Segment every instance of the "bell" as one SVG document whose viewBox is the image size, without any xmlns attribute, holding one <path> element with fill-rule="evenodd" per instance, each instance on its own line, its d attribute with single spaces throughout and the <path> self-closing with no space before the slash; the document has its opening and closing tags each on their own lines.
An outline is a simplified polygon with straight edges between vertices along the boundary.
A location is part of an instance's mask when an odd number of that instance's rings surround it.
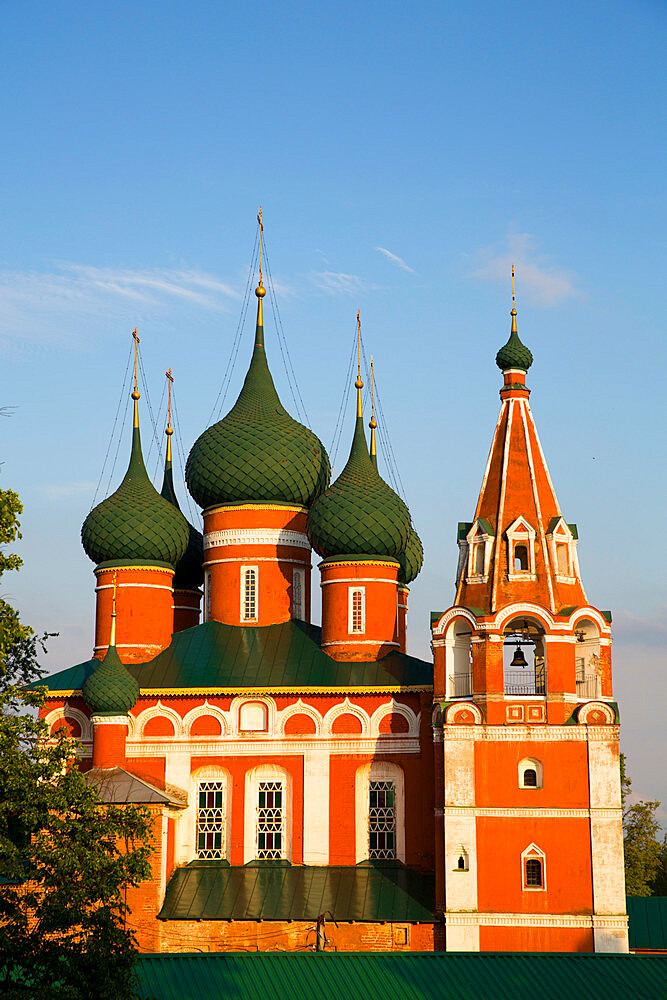
<svg viewBox="0 0 667 1000">
<path fill-rule="evenodd" d="M 522 650 L 520 646 L 517 647 L 510 665 L 512 667 L 520 667 L 522 668 L 528 665 Z"/>
</svg>

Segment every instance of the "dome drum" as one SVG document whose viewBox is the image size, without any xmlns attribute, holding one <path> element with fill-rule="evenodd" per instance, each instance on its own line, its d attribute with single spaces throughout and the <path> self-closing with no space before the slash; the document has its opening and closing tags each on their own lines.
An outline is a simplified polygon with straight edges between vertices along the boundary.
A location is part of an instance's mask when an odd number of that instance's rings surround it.
<svg viewBox="0 0 667 1000">
<path fill-rule="evenodd" d="M 320 562 L 322 598 L 322 647 L 332 659 L 366 661 L 377 659 L 399 648 L 397 629 L 397 592 L 399 565 L 397 560 L 367 558 L 363 559 L 331 558 Z"/>
<path fill-rule="evenodd" d="M 145 662 L 170 644 L 173 627 L 173 607 L 174 603 L 172 585 L 174 571 L 172 567 L 145 564 L 137 566 L 108 564 L 95 570 L 96 588 L 95 657 L 103 657 L 108 647 L 114 585 L 116 586 L 116 642 L 119 656 L 123 662 Z"/>
</svg>

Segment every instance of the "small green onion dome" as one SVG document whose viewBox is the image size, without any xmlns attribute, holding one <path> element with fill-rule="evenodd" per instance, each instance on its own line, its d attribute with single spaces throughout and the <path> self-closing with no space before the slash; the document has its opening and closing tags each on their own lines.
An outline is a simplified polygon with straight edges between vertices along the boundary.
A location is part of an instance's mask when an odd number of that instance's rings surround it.
<svg viewBox="0 0 667 1000">
<path fill-rule="evenodd" d="M 323 558 L 356 555 L 365 555 L 397 559 L 404 550 L 408 541 L 411 524 L 409 511 L 405 504 L 379 475 L 369 456 L 364 431 L 362 417 L 358 415 L 349 459 L 340 476 L 314 503 L 308 515 L 307 532 L 312 546 Z"/>
<path fill-rule="evenodd" d="M 408 585 L 417 577 L 422 567 L 423 561 L 423 547 L 420 539 L 414 527 L 411 524 L 408 540 L 404 550 L 399 556 L 400 569 L 398 576 L 398 583 Z"/>
<path fill-rule="evenodd" d="M 126 715 L 136 703 L 139 696 L 139 684 L 120 660 L 115 645 L 110 645 L 102 661 L 84 683 L 82 689 L 84 699 L 94 715 L 107 716 Z"/>
<path fill-rule="evenodd" d="M 138 423 L 135 412 L 130 462 L 124 478 L 117 490 L 89 513 L 82 527 L 82 543 L 87 555 L 97 564 L 124 560 L 158 562 L 175 566 L 187 549 L 189 538 L 188 523 L 180 512 L 157 492 L 150 481 L 143 461 Z"/>
<path fill-rule="evenodd" d="M 258 319 L 254 349 L 249 369 L 237 401 L 226 417 L 203 432 L 192 448 L 186 464 L 186 482 L 191 495 L 202 508 L 225 504 L 249 502 L 294 504 L 309 507 L 330 481 L 330 464 L 325 448 L 313 432 L 292 418 L 281 404 L 267 363 L 260 315 Z"/>
<path fill-rule="evenodd" d="M 512 329 L 508 341 L 498 352 L 496 356 L 496 363 L 500 370 L 504 372 L 509 369 L 517 369 L 527 372 L 533 363 L 533 356 L 531 352 L 520 340 L 516 329 L 516 314 L 513 309 L 512 316 Z"/>
<path fill-rule="evenodd" d="M 188 522 L 189 539 L 186 551 L 176 564 L 173 585 L 174 589 L 197 590 L 203 582 L 203 535 Z M 165 470 L 161 496 L 180 511 L 173 483 L 172 460 L 168 457 L 165 464 Z"/>
</svg>

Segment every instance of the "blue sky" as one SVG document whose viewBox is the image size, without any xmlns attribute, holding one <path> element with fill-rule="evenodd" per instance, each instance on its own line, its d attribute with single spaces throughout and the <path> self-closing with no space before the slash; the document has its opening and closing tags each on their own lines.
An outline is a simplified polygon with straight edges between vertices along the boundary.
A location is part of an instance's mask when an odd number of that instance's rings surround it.
<svg viewBox="0 0 667 1000">
<path fill-rule="evenodd" d="M 240 314 L 260 202 L 281 316 L 299 386 L 313 430 L 331 447 L 359 307 L 367 351 L 374 354 L 386 422 L 413 518 L 426 547 L 426 564 L 411 593 L 410 644 L 413 653 L 428 655 L 428 612 L 451 604 L 456 560 L 456 522 L 472 516 L 499 403 L 495 354 L 509 332 L 509 264 L 516 264 L 520 335 L 534 352 L 531 402 L 563 511 L 579 527 L 581 567 L 590 601 L 615 613 L 615 684 L 624 719 L 624 744 L 639 793 L 667 799 L 663 776 L 666 620 L 664 506 L 665 69 L 667 10 L 661 2 L 535 2 L 233 4 L 195 2 L 56 4 L 5 1 L 0 55 L 2 155 L 0 262 L 0 341 L 8 419 L 3 419 L 2 484 L 19 490 L 25 503 L 22 573 L 2 583 L 29 623 L 60 631 L 48 660 L 54 669 L 90 655 L 95 582 L 78 539 L 109 443 L 134 325 L 138 325 L 153 408 L 161 397 L 164 368 L 172 366 L 185 450 L 204 428 L 222 381 Z M 282 400 L 293 409 L 271 311 L 267 312 L 267 350 Z M 240 386 L 251 347 L 249 320 L 231 381 L 228 406 Z M 352 400 L 349 396 L 338 468 L 351 436 Z M 129 437 L 125 427 L 112 489 L 123 470 Z M 144 438 L 148 452 L 149 420 L 144 406 Z"/>
</svg>

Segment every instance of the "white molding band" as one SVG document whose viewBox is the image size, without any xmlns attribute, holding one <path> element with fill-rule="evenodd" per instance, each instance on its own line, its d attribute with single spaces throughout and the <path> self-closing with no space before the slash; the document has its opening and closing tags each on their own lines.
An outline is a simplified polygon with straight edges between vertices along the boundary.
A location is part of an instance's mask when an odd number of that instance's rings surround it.
<svg viewBox="0 0 667 1000">
<path fill-rule="evenodd" d="M 365 640 L 355 639 L 354 636 L 361 633 L 351 633 L 349 639 L 345 640 L 330 641 L 321 643 L 322 647 L 328 646 L 353 645 L 378 645 L 382 646 L 387 645 L 398 647 L 400 643 L 383 639 L 369 640 Z"/>
<path fill-rule="evenodd" d="M 232 545 L 263 545 L 297 547 L 311 550 L 310 543 L 305 533 L 288 529 L 259 528 L 245 529 L 226 529 L 205 533 L 203 537 L 203 546 L 204 550 L 221 546 Z"/>
<path fill-rule="evenodd" d="M 445 918 L 447 926 L 505 926 L 583 928 L 599 928 L 627 930 L 628 918 L 625 914 L 602 916 L 567 914 L 552 915 L 533 913 L 461 913 L 446 911 Z"/>
<path fill-rule="evenodd" d="M 129 719 L 127 715 L 105 716 L 93 715 L 90 720 L 91 723 L 94 727 L 102 725 L 124 725 L 129 727 Z"/>
<path fill-rule="evenodd" d="M 581 725 L 571 726 L 554 726 L 542 723 L 532 726 L 518 725 L 506 726 L 465 726 L 444 724 L 443 729 L 443 739 L 448 740 L 467 739 L 504 742 L 561 742 L 584 741 L 617 741 L 619 737 L 619 726 L 615 724 L 600 726 Z"/>
<path fill-rule="evenodd" d="M 253 563 L 269 562 L 285 564 L 294 564 L 298 566 L 311 568 L 310 554 L 305 555 L 303 560 L 279 556 L 267 557 L 253 556 Z M 246 554 L 239 553 L 238 557 L 233 557 L 214 560 L 204 560 L 203 565 L 206 568 L 217 564 L 234 563 L 244 563 L 246 560 Z"/>
<path fill-rule="evenodd" d="M 396 586 L 398 581 L 386 578 L 337 578 L 333 579 L 320 581 L 322 587 L 329 585 L 344 583 L 354 584 L 354 585 L 362 583 L 384 583 Z"/>
<path fill-rule="evenodd" d="M 419 754 L 421 750 L 420 739 L 406 734 L 382 734 L 377 737 L 360 736 L 352 739 L 346 734 L 324 738 L 314 735 L 310 737 L 285 737 L 275 740 L 259 739 L 231 740 L 227 737 L 176 738 L 172 736 L 132 738 L 128 741 L 128 756 L 147 757 L 162 757 L 169 754 L 187 752 L 197 756 L 215 756 L 220 758 L 252 755 L 300 755 L 320 750 L 333 754 L 347 754 L 366 755 L 400 753 Z"/>
<path fill-rule="evenodd" d="M 121 583 L 117 584 L 117 589 L 140 588 L 163 590 L 169 591 L 171 594 L 173 591 L 173 587 L 157 584 L 128 582 L 130 583 Z M 114 585 L 103 585 L 95 587 L 95 593 L 104 590 L 114 590 Z"/>
<path fill-rule="evenodd" d="M 450 817 L 471 816 L 489 818 L 543 818 L 547 819 L 558 818 L 576 818 L 587 819 L 592 816 L 602 819 L 619 819 L 622 815 L 622 808 L 595 808 L 591 809 L 577 808 L 559 808 L 501 807 L 457 806 L 444 806 L 444 816 Z"/>
</svg>

